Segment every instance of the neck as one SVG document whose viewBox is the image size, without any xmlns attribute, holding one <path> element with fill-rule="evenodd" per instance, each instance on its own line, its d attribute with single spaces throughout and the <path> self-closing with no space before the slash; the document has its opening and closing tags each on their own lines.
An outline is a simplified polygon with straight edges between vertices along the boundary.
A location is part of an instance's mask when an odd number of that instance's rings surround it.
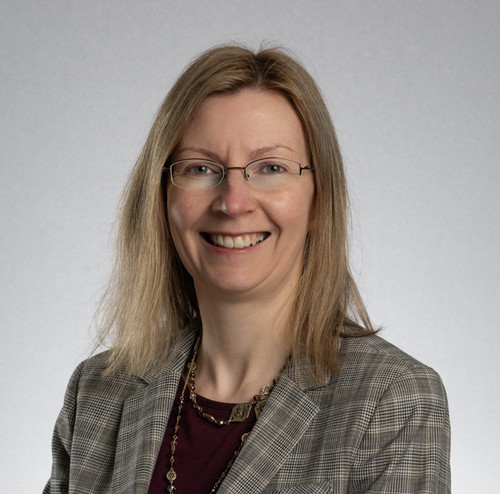
<svg viewBox="0 0 500 494">
<path fill-rule="evenodd" d="M 262 386 L 271 384 L 286 363 L 292 348 L 292 339 L 286 323 L 288 311 L 286 301 L 278 297 L 257 303 L 253 300 L 226 301 L 219 298 L 216 303 L 209 297 L 197 296 L 203 325 L 203 336 L 197 359 L 196 386 L 197 393 L 213 400 L 233 403 L 249 401 L 260 392 Z"/>
</svg>

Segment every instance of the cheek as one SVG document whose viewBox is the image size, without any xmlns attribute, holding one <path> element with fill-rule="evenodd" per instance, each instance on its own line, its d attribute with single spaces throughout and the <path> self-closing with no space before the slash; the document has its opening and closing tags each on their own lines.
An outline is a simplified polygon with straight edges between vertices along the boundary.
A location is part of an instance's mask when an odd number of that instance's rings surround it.
<svg viewBox="0 0 500 494">
<path fill-rule="evenodd" d="M 179 206 L 178 202 L 173 204 L 169 204 L 167 211 L 169 225 L 173 234 L 180 229 L 182 229 L 182 225 L 186 222 L 182 213 L 183 209 Z"/>
<path fill-rule="evenodd" d="M 191 274 L 191 269 L 190 269 L 193 252 L 189 238 L 189 228 L 191 223 L 189 213 L 191 210 L 189 206 L 183 201 L 176 198 L 171 198 L 167 202 L 167 216 L 171 240 L 178 256 L 185 269 Z"/>
<path fill-rule="evenodd" d="M 192 212 L 192 208 L 184 198 L 179 196 L 176 192 L 172 192 L 170 196 L 167 199 L 167 218 L 170 231 L 172 238 L 177 249 L 178 249 L 183 235 L 183 231 L 189 228 L 190 222 L 190 213 Z"/>
<path fill-rule="evenodd" d="M 312 223 L 311 202 L 310 197 L 291 195 L 290 198 L 277 201 L 273 203 L 272 212 L 270 212 L 271 220 L 277 225 L 280 230 L 282 235 L 284 234 L 289 241 L 301 243 L 306 237 L 311 228 Z"/>
<path fill-rule="evenodd" d="M 310 231 L 313 225 L 314 213 L 313 214 L 314 191 L 314 187 L 312 183 L 311 185 L 306 187 L 298 193 L 292 194 L 287 199 L 286 203 L 283 203 L 281 207 L 283 212 L 287 215 L 289 223 L 295 225 L 297 229 L 305 229 L 307 233 Z"/>
</svg>

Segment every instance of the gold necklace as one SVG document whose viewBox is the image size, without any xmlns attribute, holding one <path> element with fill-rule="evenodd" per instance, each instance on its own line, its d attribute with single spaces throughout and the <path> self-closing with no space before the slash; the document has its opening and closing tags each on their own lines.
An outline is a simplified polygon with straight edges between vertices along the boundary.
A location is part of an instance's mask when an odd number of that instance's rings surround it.
<svg viewBox="0 0 500 494">
<path fill-rule="evenodd" d="M 241 422 L 247 419 L 253 406 L 255 406 L 255 413 L 258 418 L 266 402 L 269 395 L 276 383 L 276 378 L 272 384 L 263 387 L 260 394 L 254 396 L 252 402 L 234 405 L 229 420 L 218 420 L 203 410 L 196 400 L 195 383 L 196 358 L 202 337 L 198 337 L 193 350 L 193 355 L 188 367 L 188 375 L 184 383 L 179 400 L 178 411 L 171 441 L 170 464 L 170 468 L 165 476 L 169 483 L 167 490 L 168 493 L 173 493 L 175 489 L 174 484 L 177 474 L 174 467 L 176 450 L 182 410 L 185 399 L 185 392 L 189 382 L 189 395 L 194 407 L 203 418 L 216 425 L 221 426 L 228 425 L 235 422 Z M 244 433 L 241 437 L 240 444 L 212 488 L 209 494 L 214 494 L 220 485 L 242 449 L 249 433 Z"/>
<path fill-rule="evenodd" d="M 195 391 L 195 375 L 196 365 L 195 363 L 188 375 L 188 380 L 189 396 L 195 409 L 197 410 L 199 415 L 211 423 L 219 426 L 223 426 L 244 421 L 248 418 L 253 407 L 255 407 L 255 414 L 257 419 L 259 417 L 270 393 L 273 389 L 276 383 L 275 379 L 271 385 L 266 385 L 262 387 L 260 394 L 254 396 L 251 402 L 236 404 L 232 409 L 229 419 L 225 420 L 220 420 L 208 413 L 204 411 L 202 407 L 197 403 L 197 397 Z"/>
</svg>

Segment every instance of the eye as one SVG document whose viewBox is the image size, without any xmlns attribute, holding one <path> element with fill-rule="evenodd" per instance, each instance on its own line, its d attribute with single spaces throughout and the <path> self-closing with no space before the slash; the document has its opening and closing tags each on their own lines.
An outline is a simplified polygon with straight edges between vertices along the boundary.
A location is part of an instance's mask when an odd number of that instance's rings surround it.
<svg viewBox="0 0 500 494">
<path fill-rule="evenodd" d="M 191 160 L 178 164 L 180 164 L 179 172 L 184 175 L 203 176 L 221 173 L 221 168 L 218 164 L 207 161 L 189 161 Z"/>
<path fill-rule="evenodd" d="M 256 163 L 255 164 L 255 173 L 272 175 L 289 173 L 289 168 L 286 163 L 279 161 L 272 161 L 266 160 Z"/>
<path fill-rule="evenodd" d="M 204 165 L 194 165 L 190 167 L 184 172 L 199 175 L 203 175 L 213 173 L 213 171 L 208 167 Z"/>
</svg>

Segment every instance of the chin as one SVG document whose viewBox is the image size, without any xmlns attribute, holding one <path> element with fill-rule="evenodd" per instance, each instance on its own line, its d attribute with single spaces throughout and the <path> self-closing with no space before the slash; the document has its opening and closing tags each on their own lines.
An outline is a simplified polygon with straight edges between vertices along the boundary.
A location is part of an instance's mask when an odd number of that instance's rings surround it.
<svg viewBox="0 0 500 494">
<path fill-rule="evenodd" d="M 257 292 L 261 286 L 263 280 L 250 279 L 248 275 L 244 276 L 222 276 L 216 280 L 212 280 L 208 282 L 196 283 L 197 291 L 200 289 L 205 293 L 213 296 L 215 292 L 229 296 L 234 296 L 240 294 L 249 294 Z"/>
</svg>

